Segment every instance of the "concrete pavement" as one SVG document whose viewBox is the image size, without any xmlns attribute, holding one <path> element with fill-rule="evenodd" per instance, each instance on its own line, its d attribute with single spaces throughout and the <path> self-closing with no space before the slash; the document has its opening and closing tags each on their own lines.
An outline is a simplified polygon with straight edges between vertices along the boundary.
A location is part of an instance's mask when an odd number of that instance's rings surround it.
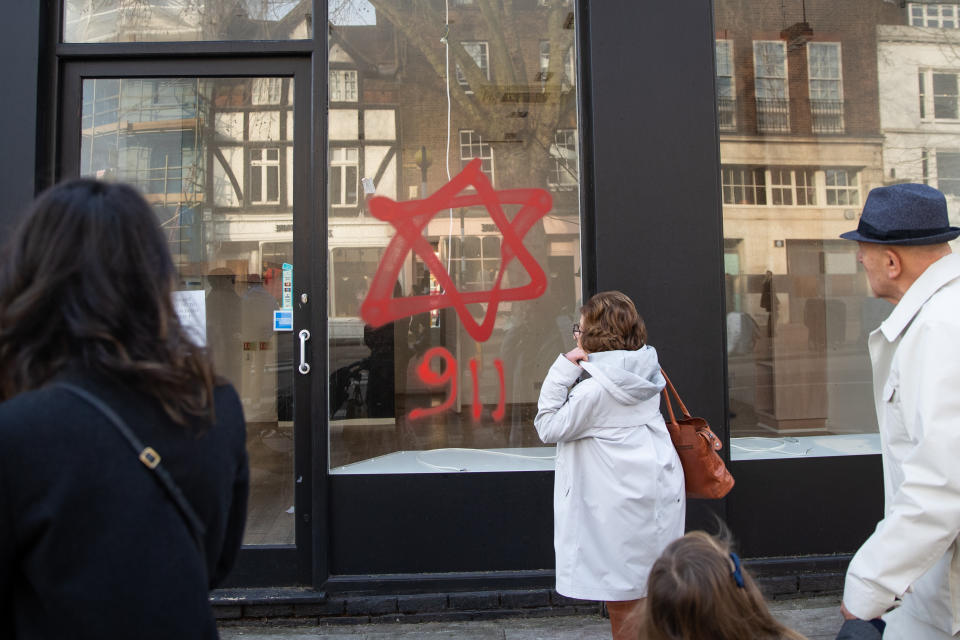
<svg viewBox="0 0 960 640">
<path fill-rule="evenodd" d="M 385 640 L 389 639 L 414 640 L 610 640 L 609 622 L 598 615 L 577 615 L 536 618 L 510 618 L 456 622 L 433 622 L 412 624 L 386 623 L 346 625 L 327 622 L 318 626 L 283 627 L 268 623 L 261 625 L 222 623 L 220 632 L 222 640 Z M 834 640 L 842 622 L 839 612 L 839 596 L 818 597 L 771 601 L 770 607 L 776 617 L 785 624 L 813 640 Z"/>
</svg>

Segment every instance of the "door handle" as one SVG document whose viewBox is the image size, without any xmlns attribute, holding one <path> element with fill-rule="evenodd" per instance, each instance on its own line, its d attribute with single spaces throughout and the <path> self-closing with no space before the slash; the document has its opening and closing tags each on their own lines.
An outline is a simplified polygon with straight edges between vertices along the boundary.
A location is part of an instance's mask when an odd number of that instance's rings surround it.
<svg viewBox="0 0 960 640">
<path fill-rule="evenodd" d="M 300 363 L 298 367 L 298 372 L 304 375 L 309 374 L 310 368 L 310 364 L 306 362 L 306 343 L 310 338 L 310 332 L 306 329 L 302 329 L 298 334 L 300 342 Z"/>
</svg>

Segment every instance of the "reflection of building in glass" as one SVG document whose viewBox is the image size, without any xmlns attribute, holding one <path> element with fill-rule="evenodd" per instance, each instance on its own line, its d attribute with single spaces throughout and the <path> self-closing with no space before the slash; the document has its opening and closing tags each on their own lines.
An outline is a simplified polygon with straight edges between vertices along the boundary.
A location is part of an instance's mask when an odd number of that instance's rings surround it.
<svg viewBox="0 0 960 640">
<path fill-rule="evenodd" d="M 842 18 L 852 8 L 823 0 L 744 9 L 738 2 L 718 2 L 715 6 L 717 111 L 720 140 L 728 330 L 757 336 L 727 335 L 736 348 L 730 351 L 732 426 L 734 435 L 860 432 L 875 429 L 871 418 L 857 418 L 860 403 L 869 417 L 869 369 L 862 340 L 876 316 L 869 313 L 866 284 L 855 260 L 855 246 L 836 237 L 853 226 L 868 191 L 884 183 L 883 157 L 877 75 L 877 25 L 903 23 L 903 11 L 889 3 L 859 2 L 856 22 Z M 844 403 L 834 396 L 843 387 Z"/>
<path fill-rule="evenodd" d="M 271 319 L 282 297 L 283 264 L 292 263 L 293 191 L 293 81 L 289 78 L 263 77 L 259 78 L 92 78 L 83 80 L 81 174 L 129 182 L 142 190 L 157 212 L 181 278 L 179 289 L 205 290 L 207 341 L 218 373 L 234 384 L 240 395 L 251 436 L 249 446 L 251 465 L 258 473 L 251 500 L 247 542 L 292 542 L 293 524 L 286 511 L 292 500 L 292 340 L 278 340 Z"/>
<path fill-rule="evenodd" d="M 311 32 L 312 1 L 308 0 L 269 0 L 246 1 L 222 0 L 114 0 L 106 3 L 101 0 L 65 0 L 64 5 L 63 42 L 136 42 L 232 40 L 277 40 L 310 38 Z"/>
<path fill-rule="evenodd" d="M 357 22 L 334 20 L 329 31 L 329 235 L 330 370 L 344 372 L 370 353 L 361 342 L 365 333 L 356 302 L 363 299 L 396 228 L 369 215 L 363 180 L 369 177 L 374 194 L 400 201 L 427 198 L 475 158 L 494 189 L 538 188 L 548 190 L 554 200 L 551 212 L 525 235 L 524 243 L 547 274 L 548 290 L 538 299 L 500 303 L 491 339 L 478 343 L 463 331 L 454 309 L 439 309 L 395 322 L 396 361 L 404 363 L 396 377 L 398 433 L 409 409 L 436 401 L 409 364 L 431 346 L 443 346 L 457 359 L 459 380 L 457 403 L 443 419 L 444 442 L 481 447 L 540 445 L 531 424 L 541 381 L 555 355 L 573 344 L 569 332 L 580 296 L 579 157 L 573 12 L 567 2 L 521 3 L 485 12 L 474 2 L 450 3 L 449 66 L 443 44 L 420 36 L 444 28 L 443 7 L 412 11 L 394 2 L 372 2 L 377 19 Z M 523 286 L 530 278 L 515 260 L 501 273 L 502 233 L 483 206 L 446 209 L 425 224 L 423 236 L 459 290 L 473 292 Z M 516 419 L 516 429 L 489 426 L 489 409 L 478 425 L 468 426 L 473 403 L 471 357 L 480 362 L 479 403 L 495 405 L 500 389 L 493 358 L 504 360 L 508 424 Z M 382 426 L 362 452 L 358 438 L 340 440 L 336 424 L 331 446 L 334 463 L 371 457 L 382 451 L 438 446 L 436 441 L 383 443 Z M 403 297 L 443 294 L 439 278 L 411 251 L 402 261 L 397 286 Z M 485 316 L 486 303 L 476 303 L 469 310 L 477 320 Z M 503 213 L 511 220 L 519 208 L 508 205 Z M 346 404 L 332 413 L 337 419 L 349 412 Z M 467 443 L 468 431 L 482 439 Z"/>
<path fill-rule="evenodd" d="M 955 25 L 954 5 L 927 5 L 912 3 L 911 8 L 911 24 L 917 24 L 916 14 L 925 16 L 922 26 L 878 26 L 880 85 L 880 116 L 884 139 L 884 165 L 886 182 L 921 182 L 935 187 L 946 193 L 952 225 L 960 221 L 960 133 L 957 128 L 960 123 L 960 93 L 958 89 L 960 41 L 960 32 Z"/>
</svg>

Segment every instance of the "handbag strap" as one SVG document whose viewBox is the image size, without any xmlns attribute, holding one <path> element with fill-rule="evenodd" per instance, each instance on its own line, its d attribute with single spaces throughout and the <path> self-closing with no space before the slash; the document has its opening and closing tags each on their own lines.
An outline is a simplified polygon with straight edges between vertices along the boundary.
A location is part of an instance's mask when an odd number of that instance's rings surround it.
<svg viewBox="0 0 960 640">
<path fill-rule="evenodd" d="M 662 367 L 660 370 L 666 382 L 666 386 L 662 391 L 671 424 L 676 425 L 677 423 L 671 402 L 670 395 L 672 393 L 676 400 L 681 413 L 684 418 L 690 418 L 691 415 L 684 404 L 677 391 Z"/>
<path fill-rule="evenodd" d="M 201 554 L 205 558 L 204 543 L 206 527 L 189 503 L 187 499 L 168 471 L 160 465 L 161 457 L 153 448 L 143 444 L 117 413 L 98 397 L 91 393 L 70 383 L 58 382 L 54 386 L 62 387 L 81 398 L 101 412 L 117 430 L 136 453 L 140 462 L 149 470 L 179 511 Z"/>
</svg>

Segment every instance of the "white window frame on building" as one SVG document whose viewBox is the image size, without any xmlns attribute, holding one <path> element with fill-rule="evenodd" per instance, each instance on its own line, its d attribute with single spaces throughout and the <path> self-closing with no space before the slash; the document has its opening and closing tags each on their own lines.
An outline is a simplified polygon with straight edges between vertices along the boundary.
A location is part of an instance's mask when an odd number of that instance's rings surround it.
<svg viewBox="0 0 960 640">
<path fill-rule="evenodd" d="M 330 148 L 330 180 L 328 189 L 330 196 L 331 206 L 335 208 L 356 208 L 359 203 L 359 162 L 360 148 L 353 146 L 339 146 Z M 350 191 L 349 186 L 352 181 L 353 199 L 348 198 Z M 349 168 L 355 169 L 351 181 Z"/>
<path fill-rule="evenodd" d="M 960 150 L 956 149 L 936 149 L 934 153 L 934 157 L 936 169 L 936 185 L 938 189 L 948 196 L 960 197 Z M 947 167 L 946 164 L 949 161 L 955 164 L 956 171 L 948 177 L 945 176 Z"/>
<path fill-rule="evenodd" d="M 544 83 L 550 79 L 549 72 L 549 66 L 551 53 L 550 40 L 540 40 L 539 45 L 540 49 L 539 60 L 539 69 L 537 80 Z M 563 91 L 570 89 L 574 84 L 574 78 L 576 77 L 575 64 L 575 59 L 573 46 L 569 46 L 566 51 L 566 57 L 564 61 L 562 84 Z"/>
<path fill-rule="evenodd" d="M 841 134 L 845 132 L 844 109 L 844 97 L 842 71 L 842 57 L 841 44 L 837 42 L 811 42 L 807 44 L 808 77 L 811 115 L 812 119 L 812 132 L 816 134 Z M 831 50 L 835 51 L 835 59 L 828 55 L 819 55 L 815 52 L 827 52 Z"/>
<path fill-rule="evenodd" d="M 578 131 L 574 129 L 558 129 L 555 133 L 555 139 L 550 148 L 550 155 L 553 161 L 553 170 L 548 178 L 548 186 L 554 190 L 566 190 L 578 188 L 579 182 L 578 159 Z"/>
<path fill-rule="evenodd" d="M 280 161 L 281 151 L 279 147 L 257 147 L 249 149 L 250 159 L 250 181 L 248 189 L 249 204 L 280 204 Z M 259 190 L 259 194 L 255 195 L 255 184 Z M 271 198 L 271 187 L 276 196 Z"/>
<path fill-rule="evenodd" d="M 277 105 L 281 103 L 283 84 L 283 78 L 276 77 L 253 78 L 251 89 L 251 103 L 254 105 Z"/>
<path fill-rule="evenodd" d="M 790 133 L 788 73 L 786 57 L 786 43 L 782 41 L 757 40 L 753 42 L 755 93 L 757 116 L 757 130 L 761 133 Z M 772 55 L 775 51 L 779 52 L 774 60 Z"/>
<path fill-rule="evenodd" d="M 491 184 L 494 184 L 494 156 L 491 144 L 483 142 L 482 136 L 474 130 L 470 129 L 459 130 L 460 150 L 461 168 L 465 167 L 469 162 L 475 158 L 481 158 L 481 169 L 486 176 L 490 179 Z"/>
<path fill-rule="evenodd" d="M 960 4 L 938 3 L 908 3 L 907 8 L 910 26 L 960 29 Z"/>
<path fill-rule="evenodd" d="M 817 201 L 817 187 L 816 172 L 814 168 L 793 167 L 772 167 L 767 169 L 767 184 L 770 192 L 767 201 L 773 206 L 816 206 Z"/>
<path fill-rule="evenodd" d="M 717 103 L 718 126 L 721 131 L 736 131 L 736 83 L 733 51 L 734 47 L 733 41 L 728 39 L 716 39 L 715 44 Z"/>
<path fill-rule="evenodd" d="M 945 69 L 925 68 L 918 71 L 918 89 L 921 119 L 925 121 L 940 121 L 955 122 L 960 120 L 960 71 L 953 69 Z M 944 87 L 944 80 L 948 85 L 953 84 L 949 87 Z"/>
<path fill-rule="evenodd" d="M 723 165 L 721 169 L 722 198 L 725 206 L 798 207 L 855 207 L 861 204 L 860 181 L 860 167 L 827 167 Z"/>
<path fill-rule="evenodd" d="M 832 167 L 824 169 L 824 206 L 858 207 L 862 203 L 860 188 L 859 170 L 851 167 Z"/>
<path fill-rule="evenodd" d="M 487 41 L 461 41 L 461 45 L 477 66 L 484 77 L 488 82 L 490 79 L 489 56 L 489 45 Z M 466 93 L 473 93 L 468 81 L 459 64 L 456 64 L 456 77 L 459 84 L 464 87 Z"/>
<path fill-rule="evenodd" d="M 358 73 L 356 69 L 341 69 L 331 68 L 329 71 L 329 98 L 330 102 L 358 102 Z"/>
<path fill-rule="evenodd" d="M 453 273 L 459 273 L 459 287 L 466 291 L 477 291 L 488 290 L 496 280 L 501 260 L 501 237 L 497 235 L 468 235 L 463 237 L 441 238 L 442 254 L 450 257 Z M 466 252 L 469 245 L 474 251 L 468 256 Z"/>
</svg>

